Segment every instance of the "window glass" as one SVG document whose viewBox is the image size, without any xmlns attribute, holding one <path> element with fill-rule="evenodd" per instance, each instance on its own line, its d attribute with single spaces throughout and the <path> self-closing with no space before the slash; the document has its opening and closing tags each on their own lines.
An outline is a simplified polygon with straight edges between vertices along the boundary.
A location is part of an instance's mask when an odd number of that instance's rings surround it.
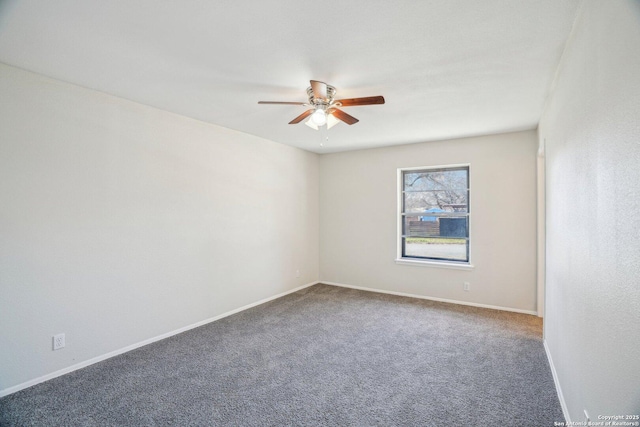
<svg viewBox="0 0 640 427">
<path fill-rule="evenodd" d="M 418 170 L 402 170 L 401 175 L 401 189 L 402 193 L 400 219 L 402 258 L 411 258 L 431 260 L 469 262 L 469 166 L 453 167 L 426 168 Z"/>
</svg>

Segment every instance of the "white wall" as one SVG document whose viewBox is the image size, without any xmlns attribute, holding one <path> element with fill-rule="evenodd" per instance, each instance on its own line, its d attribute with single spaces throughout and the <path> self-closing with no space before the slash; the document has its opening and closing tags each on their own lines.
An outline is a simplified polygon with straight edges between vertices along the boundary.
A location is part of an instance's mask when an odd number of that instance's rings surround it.
<svg viewBox="0 0 640 427">
<path fill-rule="evenodd" d="M 640 76 L 640 3 L 636 0 L 616 0 L 612 1 L 586 0 L 579 13 L 560 65 L 557 81 L 539 127 L 540 141 L 546 140 L 547 250 L 545 339 L 555 368 L 570 420 L 583 421 L 585 408 L 594 422 L 599 415 L 640 414 Z"/>
<path fill-rule="evenodd" d="M 523 132 L 323 155 L 320 161 L 320 228 L 321 280 L 350 285 L 529 311 L 536 311 L 536 169 L 537 135 L 535 131 Z M 470 228 L 472 271 L 419 267 L 395 264 L 396 252 L 397 191 L 396 168 L 470 163 L 471 209 Z M 470 281 L 471 292 L 463 292 L 463 281 Z"/>
<path fill-rule="evenodd" d="M 318 279 L 318 155 L 204 123 L 44 77 L 0 64 L 0 391 L 53 372 L 286 291 Z M 67 348 L 52 352 L 51 335 L 65 332 Z"/>
</svg>

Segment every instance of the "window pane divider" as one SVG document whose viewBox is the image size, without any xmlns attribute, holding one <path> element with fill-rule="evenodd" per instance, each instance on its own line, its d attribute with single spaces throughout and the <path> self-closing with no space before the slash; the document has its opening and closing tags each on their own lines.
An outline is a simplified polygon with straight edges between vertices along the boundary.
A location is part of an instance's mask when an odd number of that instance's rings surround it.
<svg viewBox="0 0 640 427">
<path fill-rule="evenodd" d="M 409 217 L 468 217 L 470 212 L 402 212 L 402 216 Z"/>
<path fill-rule="evenodd" d="M 425 236 L 413 235 L 404 235 L 404 234 L 400 237 L 407 239 L 415 238 L 424 239 L 429 239 L 450 240 L 469 240 L 469 237 L 455 237 L 435 236 L 431 236 L 423 235 Z"/>
<path fill-rule="evenodd" d="M 420 193 L 441 191 L 458 192 L 467 192 L 470 190 L 467 188 L 456 188 L 454 189 L 437 189 L 417 190 L 403 190 L 402 193 Z"/>
</svg>

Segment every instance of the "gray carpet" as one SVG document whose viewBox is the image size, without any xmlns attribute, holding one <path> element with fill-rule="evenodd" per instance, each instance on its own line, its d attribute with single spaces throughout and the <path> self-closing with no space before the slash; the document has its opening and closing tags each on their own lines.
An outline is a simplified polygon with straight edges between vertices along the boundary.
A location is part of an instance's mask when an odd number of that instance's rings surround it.
<svg viewBox="0 0 640 427">
<path fill-rule="evenodd" d="M 285 297 L 43 383 L 0 399 L 0 425 L 8 426 L 352 426 L 550 426 L 563 418 L 541 339 L 541 320 L 534 316 L 447 304 L 321 285 L 317 285 Z"/>
</svg>

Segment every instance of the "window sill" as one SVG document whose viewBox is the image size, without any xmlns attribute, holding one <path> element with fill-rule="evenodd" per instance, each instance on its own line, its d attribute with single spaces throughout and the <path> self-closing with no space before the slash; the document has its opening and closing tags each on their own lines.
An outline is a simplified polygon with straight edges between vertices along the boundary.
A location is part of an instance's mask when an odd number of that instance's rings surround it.
<svg viewBox="0 0 640 427">
<path fill-rule="evenodd" d="M 438 268 L 452 269 L 465 270 L 474 270 L 474 265 L 467 263 L 442 262 L 436 261 L 418 260 L 403 258 L 395 259 L 395 263 L 401 265 L 405 265 L 425 267 Z"/>
</svg>

